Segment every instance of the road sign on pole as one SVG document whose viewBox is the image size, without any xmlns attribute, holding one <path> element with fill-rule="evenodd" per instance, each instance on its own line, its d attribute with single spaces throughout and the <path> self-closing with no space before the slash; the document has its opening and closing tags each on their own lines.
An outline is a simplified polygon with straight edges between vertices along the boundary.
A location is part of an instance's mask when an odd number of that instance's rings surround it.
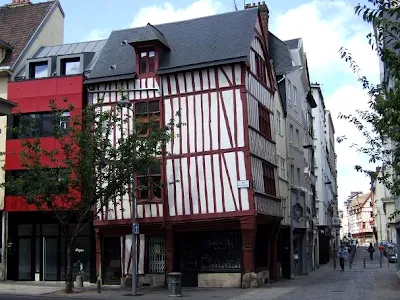
<svg viewBox="0 0 400 300">
<path fill-rule="evenodd" d="M 139 234 L 139 223 L 133 223 L 132 226 L 132 232 L 137 235 Z"/>
</svg>

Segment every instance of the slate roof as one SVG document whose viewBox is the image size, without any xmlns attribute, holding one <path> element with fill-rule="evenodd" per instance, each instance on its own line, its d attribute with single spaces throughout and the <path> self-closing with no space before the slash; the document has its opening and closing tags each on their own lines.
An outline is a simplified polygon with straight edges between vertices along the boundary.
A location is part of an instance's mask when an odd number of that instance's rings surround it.
<svg viewBox="0 0 400 300">
<path fill-rule="evenodd" d="M 137 34 L 134 39 L 130 42 L 133 43 L 138 43 L 152 41 L 157 41 L 164 45 L 167 48 L 169 48 L 168 42 L 166 40 L 163 34 L 154 26 L 149 23 L 144 27 L 143 26 L 143 30 L 137 32 Z"/>
<path fill-rule="evenodd" d="M 49 1 L 40 3 L 23 5 L 21 6 L 13 6 L 7 5 L 0 7 L 0 39 L 13 47 L 15 49 L 8 53 L 5 58 L 0 64 L 0 66 L 11 66 L 18 58 L 48 13 L 56 2 L 57 1 Z"/>
<path fill-rule="evenodd" d="M 299 47 L 299 44 L 300 38 L 294 38 L 296 39 L 287 40 L 284 42 L 288 45 L 289 49 L 294 49 Z"/>
<path fill-rule="evenodd" d="M 163 36 L 170 49 L 164 52 L 160 61 L 159 72 L 163 73 L 188 69 L 194 67 L 212 65 L 235 61 L 242 61 L 247 60 L 254 34 L 254 29 L 259 8 L 254 8 L 179 22 L 163 24 L 154 26 Z M 110 36 L 98 60 L 91 73 L 89 82 L 95 79 L 135 74 L 136 64 L 133 47 L 124 43 L 125 40 L 129 43 L 141 38 L 149 29 L 148 25 L 144 27 L 113 31 Z M 116 68 L 110 68 L 113 64 Z"/>
<path fill-rule="evenodd" d="M 286 42 L 284 42 L 269 31 L 269 42 L 270 54 L 274 64 L 275 70 L 277 75 L 283 75 L 289 72 L 295 68 L 293 65 L 291 57 L 289 48 Z"/>
<path fill-rule="evenodd" d="M 98 40 L 96 41 L 91 41 L 76 43 L 64 44 L 60 45 L 50 46 L 41 47 L 31 59 L 46 58 L 48 57 L 61 56 L 73 54 L 90 53 L 95 53 L 90 63 L 86 69 L 89 70 L 93 64 L 97 61 L 101 52 L 107 41 L 108 40 Z"/>
</svg>

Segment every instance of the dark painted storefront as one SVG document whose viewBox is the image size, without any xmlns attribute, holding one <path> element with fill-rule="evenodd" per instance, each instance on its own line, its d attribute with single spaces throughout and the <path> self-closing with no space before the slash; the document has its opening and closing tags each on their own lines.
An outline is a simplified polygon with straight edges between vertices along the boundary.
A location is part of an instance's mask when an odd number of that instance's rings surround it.
<svg viewBox="0 0 400 300">
<path fill-rule="evenodd" d="M 66 249 L 65 236 L 62 232 L 61 228 L 56 219 L 49 214 L 44 212 L 11 212 L 8 216 L 7 270 L 7 280 L 48 281 L 54 281 L 65 280 L 66 260 Z M 80 273 L 83 273 L 85 280 L 95 281 L 95 264 L 93 227 L 90 223 L 82 231 L 77 238 L 73 250 L 73 278 Z M 74 225 L 69 225 L 68 233 L 73 231 Z"/>
</svg>

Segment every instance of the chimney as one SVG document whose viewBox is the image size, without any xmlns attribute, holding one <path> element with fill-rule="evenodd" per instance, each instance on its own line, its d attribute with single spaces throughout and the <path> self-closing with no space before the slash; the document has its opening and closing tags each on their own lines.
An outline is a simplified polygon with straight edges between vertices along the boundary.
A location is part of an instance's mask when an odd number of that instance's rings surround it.
<svg viewBox="0 0 400 300">
<path fill-rule="evenodd" d="M 31 1 L 29 0 L 12 0 L 12 3 L 9 5 L 14 6 L 19 6 L 24 5 L 31 4 Z"/>
<path fill-rule="evenodd" d="M 269 18 L 269 10 L 267 6 L 263 0 L 262 2 L 245 4 L 245 9 L 253 8 L 258 7 L 258 8 L 260 15 L 261 22 L 261 26 L 264 32 L 265 37 L 265 41 L 267 49 L 269 49 L 269 32 L 268 28 Z"/>
</svg>

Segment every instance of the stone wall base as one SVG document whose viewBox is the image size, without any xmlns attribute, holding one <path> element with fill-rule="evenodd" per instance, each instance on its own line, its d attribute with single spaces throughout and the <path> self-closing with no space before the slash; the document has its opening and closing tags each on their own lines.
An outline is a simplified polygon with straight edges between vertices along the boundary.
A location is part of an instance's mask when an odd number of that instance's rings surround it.
<svg viewBox="0 0 400 300">
<path fill-rule="evenodd" d="M 241 273 L 201 273 L 199 274 L 198 275 L 198 287 L 205 288 L 224 288 L 235 287 L 237 288 L 241 286 L 241 277 L 242 277 Z"/>
</svg>

